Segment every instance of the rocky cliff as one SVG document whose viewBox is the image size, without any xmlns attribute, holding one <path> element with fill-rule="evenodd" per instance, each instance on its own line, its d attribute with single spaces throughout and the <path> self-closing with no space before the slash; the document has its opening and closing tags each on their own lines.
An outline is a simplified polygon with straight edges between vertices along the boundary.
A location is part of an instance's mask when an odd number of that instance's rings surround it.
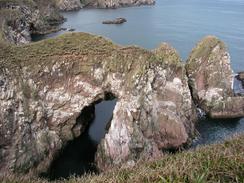
<svg viewBox="0 0 244 183">
<path fill-rule="evenodd" d="M 64 21 L 64 19 L 59 13 L 54 2 L 47 0 L 40 1 L 42 0 L 12 0 L 10 1 L 0 0 L 0 26 L 1 24 L 0 31 L 0 38 L 8 42 L 16 44 L 20 44 L 29 43 L 31 40 L 31 34 L 44 34 L 52 32 L 58 30 L 56 26 Z"/>
<path fill-rule="evenodd" d="M 161 154 L 163 149 L 178 148 L 190 141 L 194 131 L 194 125 L 196 118 L 195 108 L 192 101 L 184 66 L 175 50 L 166 44 L 162 44 L 159 48 L 152 52 L 136 47 L 120 47 L 101 37 L 80 33 L 62 35 L 61 37 L 19 47 L 1 44 L 0 55 L 0 138 L 0 173 L 13 172 L 36 173 L 46 171 L 53 159 L 64 145 L 70 140 L 78 136 L 86 126 L 86 121 L 77 124 L 76 120 L 84 108 L 103 98 L 106 93 L 111 93 L 118 99 L 114 110 L 110 128 L 105 138 L 99 146 L 96 160 L 99 168 L 106 169 L 112 165 L 116 165 L 133 162 L 142 157 L 152 158 Z"/>
<path fill-rule="evenodd" d="M 215 118 L 236 118 L 244 116 L 244 97 L 234 95 L 233 86 L 234 77 L 234 73 L 231 68 L 230 61 L 230 56 L 227 51 L 227 47 L 222 41 L 217 38 L 213 36 L 208 36 L 198 43 L 196 47 L 192 51 L 186 65 L 189 80 L 189 84 L 192 91 L 192 95 L 195 102 L 197 106 L 205 111 L 210 117 Z"/>
<path fill-rule="evenodd" d="M 105 98 L 109 94 L 117 98 L 116 104 L 110 126 L 106 135 L 99 145 L 96 155 L 96 163 L 100 170 L 105 170 L 111 167 L 124 164 L 130 166 L 138 159 L 147 159 L 159 157 L 164 150 L 177 149 L 190 142 L 195 130 L 196 108 L 194 104 L 203 109 L 211 116 L 216 118 L 244 116 L 243 103 L 243 97 L 233 95 L 231 84 L 233 80 L 229 60 L 229 56 L 223 43 L 215 37 L 208 37 L 202 40 L 193 51 L 188 60 L 186 69 L 176 51 L 166 43 L 162 44 L 155 50 L 149 51 L 136 47 L 123 47 L 115 45 L 111 42 L 101 37 L 83 33 L 70 33 L 57 38 L 29 44 L 24 46 L 15 46 L 0 42 L 0 175 L 11 172 L 36 174 L 47 171 L 52 161 L 68 141 L 78 137 L 87 127 L 89 119 L 85 118 L 80 119 L 84 111 L 91 112 L 95 110 L 86 110 L 88 106 L 92 106 Z"/>
<path fill-rule="evenodd" d="M 67 11 L 78 10 L 82 8 L 82 5 L 80 0 L 55 0 L 56 2 L 56 4 L 59 9 L 59 10 L 63 11 Z"/>
<path fill-rule="evenodd" d="M 115 8 L 131 6 L 150 5 L 151 5 L 155 4 L 155 0 L 94 0 L 88 1 L 86 0 L 84 5 L 90 7 L 107 8 Z"/>
<path fill-rule="evenodd" d="M 65 11 L 77 10 L 83 7 L 96 8 L 115 8 L 133 6 L 147 5 L 151 5 L 155 4 L 155 0 L 56 0 L 56 3 L 60 10 Z"/>
</svg>

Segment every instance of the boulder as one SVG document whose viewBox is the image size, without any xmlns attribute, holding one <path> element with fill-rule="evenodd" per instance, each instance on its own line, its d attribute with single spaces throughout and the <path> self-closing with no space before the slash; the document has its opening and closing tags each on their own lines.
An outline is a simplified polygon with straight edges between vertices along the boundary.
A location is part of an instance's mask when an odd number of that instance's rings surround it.
<svg viewBox="0 0 244 183">
<path fill-rule="evenodd" d="M 175 50 L 167 44 L 163 44 L 153 52 L 136 47 L 120 47 L 101 37 L 83 33 L 68 33 L 57 38 L 19 47 L 11 46 L 0 43 L 0 157 L 0 175 L 13 172 L 38 174 L 47 171 L 51 163 L 67 142 L 79 136 L 86 129 L 87 121 L 77 124 L 76 120 L 80 115 L 84 108 L 104 98 L 106 93 L 112 93 L 117 99 L 110 127 L 104 139 L 99 146 L 96 156 L 96 163 L 101 170 L 116 166 L 133 162 L 142 157 L 153 158 L 158 156 L 166 149 L 176 149 L 189 142 L 194 134 L 196 116 L 195 108 L 192 101 L 184 66 Z"/>
<path fill-rule="evenodd" d="M 189 80 L 189 85 L 191 89 L 193 98 L 195 103 L 198 107 L 202 109 L 210 116 L 214 118 L 225 118 L 240 117 L 244 116 L 243 109 L 244 105 L 243 98 L 236 98 L 233 89 L 233 85 L 234 75 L 230 65 L 230 58 L 229 54 L 225 45 L 222 41 L 217 38 L 213 36 L 208 36 L 201 40 L 197 45 L 192 51 L 187 61 L 186 67 Z M 238 101 L 238 105 L 235 105 L 236 101 Z"/>
</svg>

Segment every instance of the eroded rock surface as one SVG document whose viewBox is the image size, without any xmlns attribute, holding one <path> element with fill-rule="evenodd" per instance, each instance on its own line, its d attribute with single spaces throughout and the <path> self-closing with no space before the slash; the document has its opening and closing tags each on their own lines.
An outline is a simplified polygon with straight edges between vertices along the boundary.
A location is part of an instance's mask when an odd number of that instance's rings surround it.
<svg viewBox="0 0 244 183">
<path fill-rule="evenodd" d="M 189 80 L 189 84 L 192 91 L 192 95 L 195 102 L 198 106 L 202 109 L 210 116 L 214 118 L 227 118 L 244 117 L 244 97 L 235 97 L 234 95 L 233 88 L 234 74 L 231 68 L 230 63 L 230 57 L 226 47 L 224 43 L 217 38 L 213 36 L 208 36 L 201 41 L 197 44 L 196 48 L 194 48 L 187 62 L 186 66 Z"/>
<path fill-rule="evenodd" d="M 56 0 L 56 4 L 58 8 L 62 11 L 67 11 L 78 10 L 82 8 L 82 5 L 80 0 Z"/>
<path fill-rule="evenodd" d="M 57 25 L 63 22 L 64 18 L 60 15 L 56 7 L 54 2 L 51 0 L 42 0 L 44 1 L 36 0 L 32 0 L 28 1 L 22 0 L 15 0 L 11 1 L 0 1 L 0 23 L 1 27 L 0 32 L 0 39 L 6 40 L 8 42 L 16 44 L 23 44 L 31 42 L 31 34 L 44 34 L 56 31 L 58 30 Z"/>
<path fill-rule="evenodd" d="M 147 5 L 151 5 L 155 4 L 155 0 L 83 0 L 84 5 L 90 7 L 107 8 L 115 8 L 131 6 Z"/>
<path fill-rule="evenodd" d="M 26 173 L 30 171 L 35 174 L 46 171 L 55 156 L 66 143 L 79 135 L 86 126 L 86 122 L 77 125 L 76 120 L 83 109 L 99 99 L 103 98 L 105 93 L 109 92 L 116 96 L 118 100 L 114 110 L 110 128 L 105 138 L 99 146 L 96 160 L 99 168 L 103 170 L 111 166 L 134 162 L 138 158 L 143 157 L 150 158 L 160 155 L 162 149 L 177 148 L 190 141 L 194 131 L 195 111 L 188 86 L 184 66 L 175 50 L 166 44 L 162 44 L 159 48 L 152 52 L 136 47 L 119 47 L 101 37 L 80 33 L 70 33 L 57 38 L 18 47 L 7 45 L 1 43 L 0 56 L 0 162 L 0 175 L 7 172 L 17 172 Z"/>
</svg>

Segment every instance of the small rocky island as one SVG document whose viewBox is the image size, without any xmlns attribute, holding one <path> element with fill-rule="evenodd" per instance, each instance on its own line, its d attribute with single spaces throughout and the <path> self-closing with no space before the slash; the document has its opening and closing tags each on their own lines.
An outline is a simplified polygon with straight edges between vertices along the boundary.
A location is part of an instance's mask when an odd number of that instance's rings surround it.
<svg viewBox="0 0 244 183">
<path fill-rule="evenodd" d="M 104 24 L 122 24 L 128 21 L 124 18 L 117 18 L 113 20 L 108 20 L 101 22 Z"/>
</svg>

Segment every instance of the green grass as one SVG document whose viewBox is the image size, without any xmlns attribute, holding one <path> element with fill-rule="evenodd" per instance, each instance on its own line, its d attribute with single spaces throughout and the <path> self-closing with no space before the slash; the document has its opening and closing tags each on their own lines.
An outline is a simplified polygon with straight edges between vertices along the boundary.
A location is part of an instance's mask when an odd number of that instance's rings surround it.
<svg viewBox="0 0 244 183">
<path fill-rule="evenodd" d="M 157 58 L 156 54 L 147 50 L 137 47 L 132 46 L 128 47 L 121 47 L 114 44 L 110 41 L 99 36 L 83 33 L 68 33 L 54 39 L 50 39 L 22 46 L 6 46 L 0 49 L 0 67 L 6 67 L 9 69 L 13 68 L 13 72 L 16 72 L 16 68 L 23 67 L 27 68 L 33 76 L 32 78 L 38 77 L 39 71 L 46 67 L 51 68 L 54 63 L 71 62 L 74 64 L 73 68 L 69 74 L 75 74 L 82 73 L 82 75 L 87 76 L 95 65 L 105 68 L 106 73 L 116 72 L 125 73 L 127 78 L 126 86 L 129 88 L 133 87 L 134 80 L 136 75 L 139 77 L 147 71 L 149 67 L 155 67 L 163 63 L 167 64 L 165 60 L 169 57 L 161 54 L 163 59 Z M 66 70 L 66 66 L 62 69 Z M 171 55 L 174 54 L 170 52 Z"/>
<path fill-rule="evenodd" d="M 195 61 L 201 58 L 204 60 L 206 60 L 210 58 L 212 58 L 211 60 L 215 60 L 213 58 L 216 57 L 216 56 L 213 51 L 214 48 L 218 45 L 219 45 L 221 50 L 226 50 L 227 48 L 225 44 L 215 36 L 207 36 L 196 45 L 196 46 L 192 51 L 189 58 L 188 58 L 186 68 L 191 71 L 197 70 L 195 69 L 199 67 L 199 63 Z"/>
<path fill-rule="evenodd" d="M 173 155 L 167 154 L 163 157 L 157 160 L 151 161 L 140 161 L 132 168 L 116 168 L 110 171 L 108 171 L 99 175 L 85 175 L 81 177 L 72 177 L 68 180 L 56 181 L 62 183 L 70 183 L 87 182 L 85 183 L 105 182 L 109 183 L 112 182 L 116 183 L 129 182 L 141 182 L 172 183 L 184 182 L 189 183 L 206 183 L 204 182 L 214 183 L 235 182 L 240 183 L 244 183 L 244 135 L 240 135 L 221 144 L 210 145 L 194 150 L 182 152 Z M 3 183 L 26 182 L 48 183 L 47 180 L 29 178 L 27 177 L 7 176 L 2 181 Z"/>
</svg>

